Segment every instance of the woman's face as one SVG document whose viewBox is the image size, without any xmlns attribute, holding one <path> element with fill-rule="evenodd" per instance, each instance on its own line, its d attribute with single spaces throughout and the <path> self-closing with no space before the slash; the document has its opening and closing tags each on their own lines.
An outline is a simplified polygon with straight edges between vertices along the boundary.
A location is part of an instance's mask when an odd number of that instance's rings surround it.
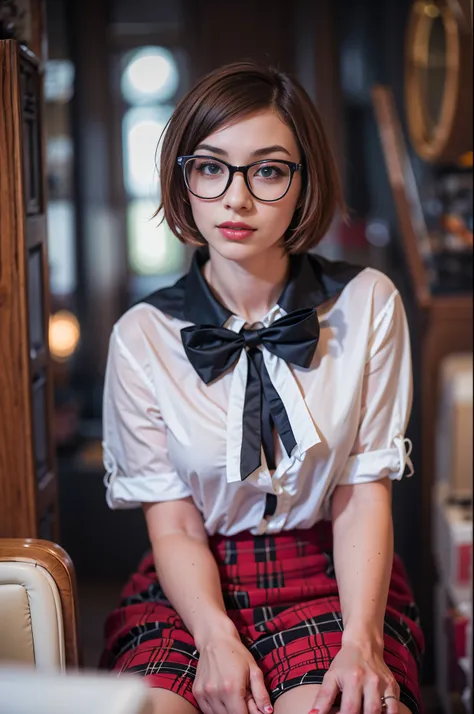
<svg viewBox="0 0 474 714">
<path fill-rule="evenodd" d="M 218 198 L 202 199 L 188 192 L 195 223 L 202 236 L 206 239 L 210 248 L 229 260 L 244 261 L 282 245 L 282 239 L 292 219 L 301 190 L 301 174 L 298 170 L 294 175 L 290 188 L 284 197 L 272 203 L 259 200 L 252 195 L 247 187 L 242 173 L 236 173 L 226 192 Z M 206 137 L 194 150 L 195 155 L 215 157 L 235 166 L 244 166 L 263 159 L 277 159 L 299 163 L 301 158 L 295 136 L 275 111 L 265 110 L 245 117 L 234 124 L 226 126 Z M 269 164 L 256 168 L 252 179 L 255 192 L 259 195 L 273 196 L 277 185 L 283 185 L 286 179 L 280 175 L 278 169 Z M 199 181 L 204 191 L 213 192 L 213 186 L 222 186 L 222 165 L 205 162 L 194 163 L 188 180 Z M 238 225 L 232 229 L 232 224 L 243 224 L 252 230 L 238 230 Z"/>
</svg>

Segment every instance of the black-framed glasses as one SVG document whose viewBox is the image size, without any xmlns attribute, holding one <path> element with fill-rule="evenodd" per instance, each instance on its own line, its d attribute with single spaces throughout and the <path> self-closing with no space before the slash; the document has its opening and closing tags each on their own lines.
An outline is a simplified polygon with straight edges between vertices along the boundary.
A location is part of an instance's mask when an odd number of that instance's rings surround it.
<svg viewBox="0 0 474 714">
<path fill-rule="evenodd" d="M 245 166 L 234 166 L 222 160 L 211 156 L 191 155 L 178 157 L 177 162 L 182 169 L 187 189 L 195 196 L 202 199 L 215 199 L 221 197 L 228 189 L 236 173 L 242 173 L 247 187 L 252 196 L 260 201 L 271 202 L 277 201 L 283 198 L 289 190 L 295 172 L 303 170 L 303 164 L 282 160 L 267 159 L 254 162 Z"/>
</svg>

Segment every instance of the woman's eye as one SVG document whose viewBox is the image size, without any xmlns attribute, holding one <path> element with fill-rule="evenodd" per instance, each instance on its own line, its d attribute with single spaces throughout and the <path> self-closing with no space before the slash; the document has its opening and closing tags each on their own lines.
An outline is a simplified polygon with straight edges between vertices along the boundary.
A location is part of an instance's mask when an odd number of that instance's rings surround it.
<svg viewBox="0 0 474 714">
<path fill-rule="evenodd" d="M 262 178 L 267 179 L 274 179 L 279 178 L 283 176 L 283 172 L 281 168 L 277 166 L 274 165 L 270 166 L 263 166 L 259 168 L 255 175 Z"/>
<path fill-rule="evenodd" d="M 209 162 L 204 162 L 197 165 L 196 168 L 199 172 L 205 175 L 210 175 L 212 176 L 217 175 L 222 171 L 221 166 L 215 163 Z"/>
</svg>

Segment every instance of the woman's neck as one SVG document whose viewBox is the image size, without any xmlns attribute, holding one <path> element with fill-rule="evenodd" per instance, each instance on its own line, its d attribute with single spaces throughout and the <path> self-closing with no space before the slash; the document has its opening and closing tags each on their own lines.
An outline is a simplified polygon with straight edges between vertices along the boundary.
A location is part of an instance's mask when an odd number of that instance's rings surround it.
<svg viewBox="0 0 474 714">
<path fill-rule="evenodd" d="M 266 252 L 243 263 L 229 260 L 221 256 L 210 248 L 210 260 L 204 265 L 204 276 L 211 289 L 219 300 L 223 304 L 233 313 L 241 317 L 249 324 L 260 321 L 276 303 L 282 292 L 287 280 L 289 268 L 289 259 L 287 253 L 279 248 L 273 251 Z"/>
</svg>

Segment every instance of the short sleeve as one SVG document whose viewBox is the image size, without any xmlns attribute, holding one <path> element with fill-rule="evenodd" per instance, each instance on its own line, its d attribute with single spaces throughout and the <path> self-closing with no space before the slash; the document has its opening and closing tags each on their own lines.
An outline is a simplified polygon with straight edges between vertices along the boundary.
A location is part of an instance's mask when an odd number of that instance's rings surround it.
<svg viewBox="0 0 474 714">
<path fill-rule="evenodd" d="M 351 484 L 371 482 L 388 476 L 392 479 L 401 479 L 408 465 L 410 477 L 414 471 L 410 460 L 411 442 L 404 437 L 412 406 L 412 371 L 409 332 L 403 304 L 399 293 L 395 290 L 389 297 L 373 322 L 368 347 L 367 358 L 362 385 L 361 407 L 358 434 L 338 484 Z"/>
<path fill-rule="evenodd" d="M 104 480 L 107 489 L 106 498 L 109 507 L 114 509 L 139 507 L 144 502 L 168 501 L 189 497 L 191 492 L 170 463 L 166 446 L 165 426 L 160 413 L 153 387 L 145 371 L 136 361 L 121 339 L 116 326 L 110 340 L 103 399 L 103 451 L 106 474 Z"/>
</svg>

